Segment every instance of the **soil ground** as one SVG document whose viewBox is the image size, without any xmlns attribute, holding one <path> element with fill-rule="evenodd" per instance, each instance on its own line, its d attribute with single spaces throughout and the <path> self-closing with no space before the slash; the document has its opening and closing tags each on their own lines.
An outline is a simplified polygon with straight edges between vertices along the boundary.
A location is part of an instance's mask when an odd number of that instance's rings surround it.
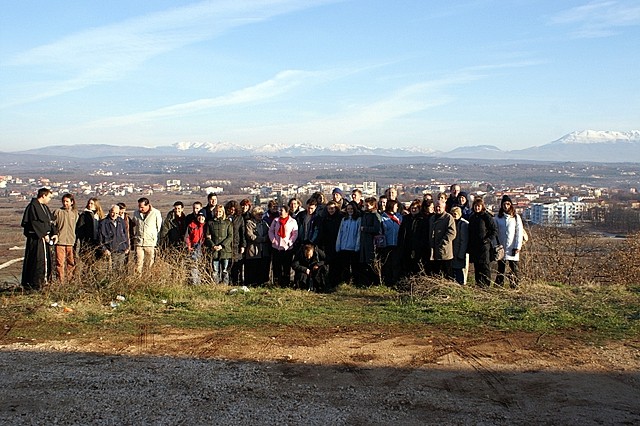
<svg viewBox="0 0 640 426">
<path fill-rule="evenodd" d="M 200 332 L 171 329 L 151 332 L 143 329 L 138 336 L 125 339 L 107 336 L 87 336 L 61 341 L 39 342 L 19 339 L 19 329 L 6 329 L 0 345 L 0 424 L 41 424 L 45 422 L 65 424 L 303 424 L 640 424 L 640 340 L 591 345 L 572 338 L 533 334 L 489 332 L 479 336 L 459 335 L 453 336 L 433 328 L 416 328 L 412 330 L 280 328 L 252 330 L 225 329 Z"/>
</svg>

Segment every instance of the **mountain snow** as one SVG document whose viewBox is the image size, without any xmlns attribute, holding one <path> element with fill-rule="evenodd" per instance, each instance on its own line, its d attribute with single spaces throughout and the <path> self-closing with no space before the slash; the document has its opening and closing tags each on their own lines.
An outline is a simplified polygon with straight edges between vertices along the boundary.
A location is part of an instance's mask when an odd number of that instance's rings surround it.
<svg viewBox="0 0 640 426">
<path fill-rule="evenodd" d="M 551 143 L 554 144 L 585 144 L 608 143 L 617 143 L 621 142 L 634 143 L 640 142 L 640 130 L 634 130 L 627 132 L 609 131 L 583 130 L 570 133 Z"/>
</svg>

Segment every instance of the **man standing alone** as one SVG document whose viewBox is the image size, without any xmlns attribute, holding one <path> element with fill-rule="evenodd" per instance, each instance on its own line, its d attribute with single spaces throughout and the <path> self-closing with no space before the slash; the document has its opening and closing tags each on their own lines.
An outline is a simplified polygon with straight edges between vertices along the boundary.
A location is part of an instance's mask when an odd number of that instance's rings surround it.
<svg viewBox="0 0 640 426">
<path fill-rule="evenodd" d="M 135 227 L 135 232 L 134 236 L 136 251 L 136 272 L 140 274 L 145 266 L 148 268 L 153 265 L 155 257 L 155 249 L 158 241 L 158 237 L 162 224 L 162 216 L 159 210 L 151 206 L 149 199 L 145 197 L 138 199 L 138 209 L 134 214 L 133 220 Z"/>
<path fill-rule="evenodd" d="M 21 223 L 23 232 L 27 239 L 25 249 L 21 285 L 26 290 L 38 290 L 51 279 L 51 254 L 50 247 L 57 242 L 57 233 L 51 212 L 48 205 L 53 196 L 49 188 L 40 188 L 37 194 L 37 198 L 33 198 L 25 210 Z"/>
</svg>

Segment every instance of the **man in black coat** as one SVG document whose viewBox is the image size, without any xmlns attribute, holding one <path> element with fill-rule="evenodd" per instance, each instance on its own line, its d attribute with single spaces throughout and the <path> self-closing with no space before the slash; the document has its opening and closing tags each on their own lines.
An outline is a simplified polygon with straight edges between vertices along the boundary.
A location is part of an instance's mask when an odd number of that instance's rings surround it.
<svg viewBox="0 0 640 426">
<path fill-rule="evenodd" d="M 39 290 L 52 278 L 52 268 L 51 247 L 57 242 L 57 231 L 54 224 L 53 217 L 48 205 L 53 196 L 49 188 L 40 188 L 37 194 L 37 198 L 33 198 L 25 210 L 21 223 L 25 237 L 27 238 L 24 257 L 21 283 L 24 290 Z"/>
</svg>

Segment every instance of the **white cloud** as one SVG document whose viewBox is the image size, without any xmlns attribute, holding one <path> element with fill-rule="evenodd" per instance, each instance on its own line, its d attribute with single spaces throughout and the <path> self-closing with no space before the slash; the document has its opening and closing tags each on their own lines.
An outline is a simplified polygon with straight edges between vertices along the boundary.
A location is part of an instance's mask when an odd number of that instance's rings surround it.
<svg viewBox="0 0 640 426">
<path fill-rule="evenodd" d="M 579 38 L 590 38 L 607 37 L 619 33 L 622 28 L 632 26 L 640 25 L 640 5 L 635 1 L 631 2 L 613 1 L 602 1 L 600 2 L 592 2 L 566 10 L 552 17 L 551 23 L 557 25 L 571 25 L 575 27 L 572 31 L 573 36 Z"/>
<path fill-rule="evenodd" d="M 279 73 L 273 78 L 250 87 L 244 88 L 219 97 L 201 99 L 144 112 L 117 117 L 112 117 L 92 122 L 87 127 L 109 127 L 129 125 L 152 120 L 188 115 L 218 107 L 245 104 L 253 104 L 277 97 L 298 87 L 307 81 L 320 77 L 322 73 L 307 72 L 296 70 L 287 70 Z"/>
<path fill-rule="evenodd" d="M 211 0 L 135 18 L 126 21 L 73 34 L 52 43 L 35 48 L 15 56 L 1 65 L 5 67 L 34 67 L 51 70 L 68 77 L 63 80 L 47 83 L 47 88 L 7 103 L 14 105 L 40 100 L 105 82 L 118 80 L 151 58 L 192 43 L 210 39 L 231 28 L 266 20 L 276 16 L 330 2 L 329 0 Z M 39 88 L 42 84 L 35 82 L 30 86 Z"/>
</svg>

